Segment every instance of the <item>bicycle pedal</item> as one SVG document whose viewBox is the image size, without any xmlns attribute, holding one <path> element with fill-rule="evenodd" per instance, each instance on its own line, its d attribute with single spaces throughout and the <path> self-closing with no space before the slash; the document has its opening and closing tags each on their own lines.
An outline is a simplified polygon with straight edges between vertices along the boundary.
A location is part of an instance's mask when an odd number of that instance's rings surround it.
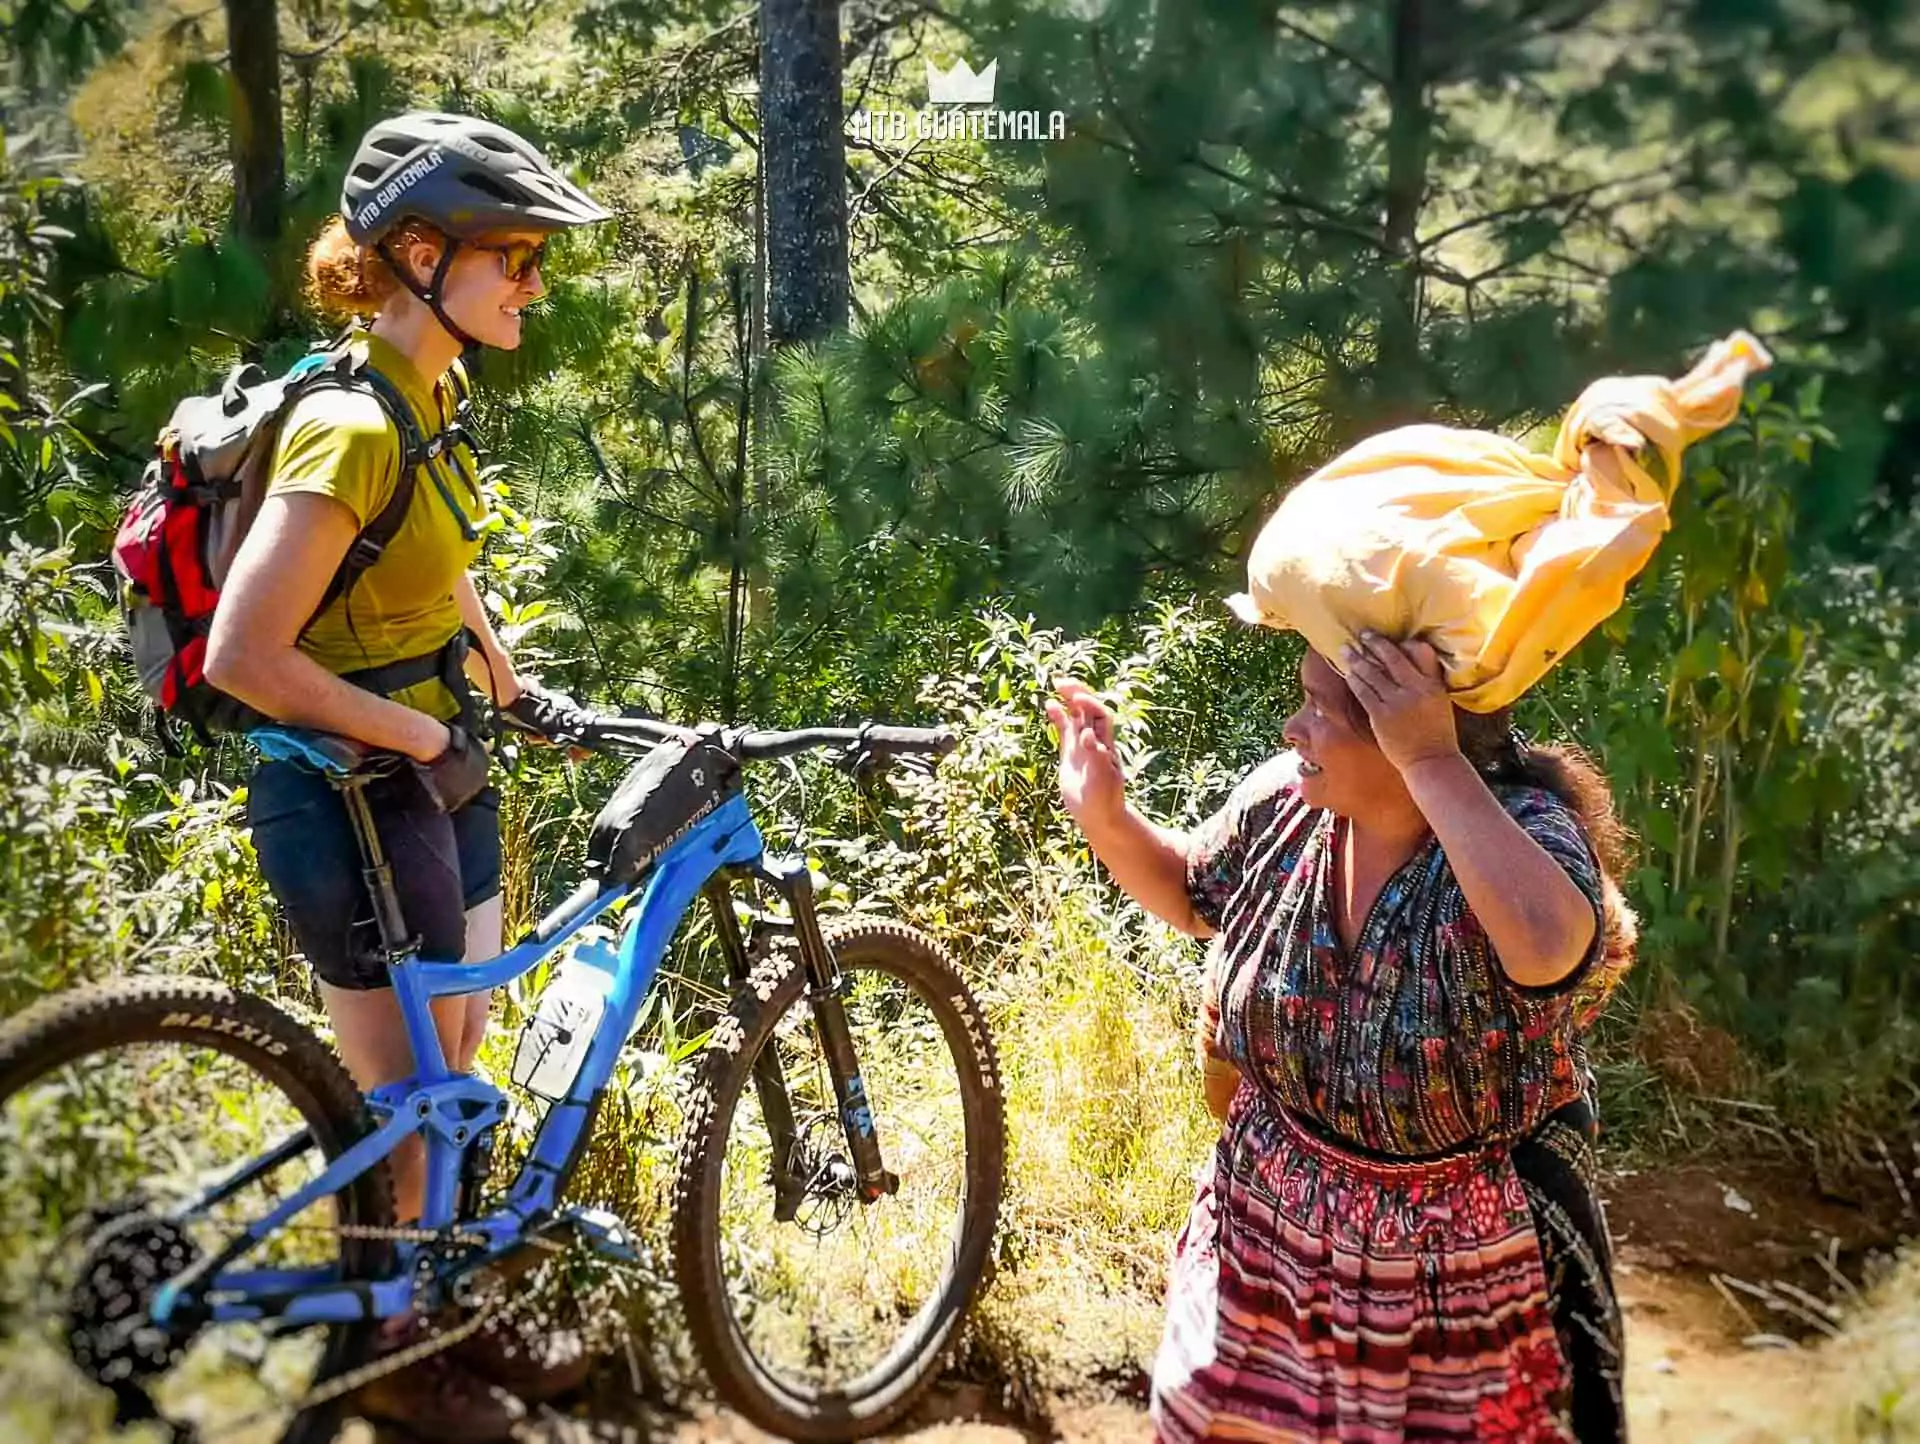
<svg viewBox="0 0 1920 1444">
<path fill-rule="evenodd" d="M 572 1207 L 562 1211 L 558 1221 L 573 1228 L 579 1239 L 595 1252 L 616 1262 L 637 1265 L 647 1262 L 646 1252 L 636 1239 L 624 1220 L 610 1210 L 593 1207 Z"/>
</svg>

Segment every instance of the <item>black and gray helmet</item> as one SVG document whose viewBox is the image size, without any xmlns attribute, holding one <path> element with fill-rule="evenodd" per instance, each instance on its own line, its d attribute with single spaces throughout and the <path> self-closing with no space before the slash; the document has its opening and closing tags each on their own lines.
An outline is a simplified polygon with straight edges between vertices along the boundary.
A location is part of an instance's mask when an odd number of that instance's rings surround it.
<svg viewBox="0 0 1920 1444">
<path fill-rule="evenodd" d="M 474 117 L 425 111 L 408 113 L 378 123 L 364 136 L 343 184 L 341 210 L 350 236 L 361 244 L 375 243 L 402 220 L 419 217 L 456 239 L 473 239 L 490 230 L 517 228 L 555 229 L 587 225 L 610 219 L 610 213 L 563 176 L 532 145 L 505 127 Z"/>
</svg>

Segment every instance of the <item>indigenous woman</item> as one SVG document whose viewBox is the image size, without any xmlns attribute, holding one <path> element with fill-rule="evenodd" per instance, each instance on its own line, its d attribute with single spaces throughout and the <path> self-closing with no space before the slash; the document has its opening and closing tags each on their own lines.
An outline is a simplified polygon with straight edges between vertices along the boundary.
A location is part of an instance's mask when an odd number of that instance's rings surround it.
<svg viewBox="0 0 1920 1444">
<path fill-rule="evenodd" d="M 1151 1395 L 1158 1437 L 1167 1441 L 1619 1441 L 1623 1436 L 1621 1331 L 1594 1172 L 1595 1112 L 1581 1034 L 1631 956 L 1634 922 L 1613 884 L 1624 842 L 1602 777 L 1575 749 L 1530 746 L 1512 730 L 1511 713 L 1457 710 L 1432 647 L 1364 633 L 1335 660 L 1308 650 L 1299 670 L 1303 701 L 1281 729 L 1288 750 L 1248 774 L 1217 813 L 1187 834 L 1156 825 L 1127 803 L 1108 710 L 1086 685 L 1067 679 L 1046 709 L 1059 734 L 1062 799 L 1117 883 L 1150 911 L 1193 935 L 1214 937 L 1202 1019 L 1203 1068 L 1225 1126 L 1175 1250 L 1167 1317 Z"/>
</svg>

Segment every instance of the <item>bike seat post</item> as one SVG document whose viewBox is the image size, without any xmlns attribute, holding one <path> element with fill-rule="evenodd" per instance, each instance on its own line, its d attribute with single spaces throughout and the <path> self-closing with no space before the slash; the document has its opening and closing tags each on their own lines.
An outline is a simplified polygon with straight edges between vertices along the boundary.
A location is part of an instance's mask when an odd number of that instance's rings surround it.
<svg viewBox="0 0 1920 1444">
<path fill-rule="evenodd" d="M 361 774 L 350 774 L 334 783 L 345 805 L 362 857 L 363 873 L 373 905 L 374 918 L 385 953 L 391 958 L 409 951 L 414 944 L 406 926 L 395 887 L 391 865 L 386 858 L 364 794 L 369 777 Z"/>
</svg>

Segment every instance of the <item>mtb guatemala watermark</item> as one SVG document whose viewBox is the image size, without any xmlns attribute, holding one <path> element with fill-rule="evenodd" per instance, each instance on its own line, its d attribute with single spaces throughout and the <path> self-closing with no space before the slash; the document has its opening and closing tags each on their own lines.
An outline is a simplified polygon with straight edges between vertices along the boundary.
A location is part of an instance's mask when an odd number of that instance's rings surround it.
<svg viewBox="0 0 1920 1444">
<path fill-rule="evenodd" d="M 926 62 L 929 102 L 915 111 L 862 109 L 849 117 L 849 135 L 858 140 L 892 142 L 969 139 L 980 140 L 1052 140 L 1066 138 L 1065 111 L 1004 110 L 992 108 L 997 78 L 997 59 L 990 62 L 976 74 L 963 59 L 945 72 L 930 60 Z"/>
</svg>

